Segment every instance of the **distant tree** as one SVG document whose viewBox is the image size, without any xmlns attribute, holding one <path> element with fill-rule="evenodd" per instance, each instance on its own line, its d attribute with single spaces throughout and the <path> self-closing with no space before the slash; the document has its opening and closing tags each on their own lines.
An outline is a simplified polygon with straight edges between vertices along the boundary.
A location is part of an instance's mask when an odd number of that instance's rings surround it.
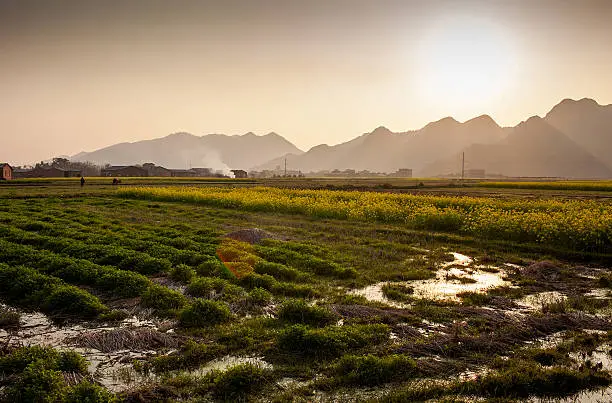
<svg viewBox="0 0 612 403">
<path fill-rule="evenodd" d="M 51 166 L 62 169 L 70 169 L 70 164 L 72 163 L 68 159 L 60 157 L 56 157 L 52 159 L 52 161 Z"/>
</svg>

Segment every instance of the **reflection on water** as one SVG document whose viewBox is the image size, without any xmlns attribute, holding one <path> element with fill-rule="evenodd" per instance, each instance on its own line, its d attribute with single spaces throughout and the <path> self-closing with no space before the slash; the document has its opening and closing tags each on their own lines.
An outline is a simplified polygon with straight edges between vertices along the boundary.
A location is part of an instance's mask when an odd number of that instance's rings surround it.
<svg viewBox="0 0 612 403">
<path fill-rule="evenodd" d="M 511 284 L 503 278 L 504 273 L 501 269 L 497 272 L 492 272 L 488 266 L 487 271 L 479 270 L 484 267 L 469 267 L 473 262 L 472 257 L 453 252 L 454 261 L 443 263 L 433 279 L 398 282 L 382 282 L 368 286 L 364 288 L 352 291 L 353 294 L 360 295 L 371 301 L 382 302 L 394 307 L 405 308 L 411 304 L 397 302 L 390 300 L 383 294 L 382 287 L 386 284 L 392 284 L 407 285 L 414 290 L 412 297 L 443 300 L 459 300 L 457 294 L 464 292 L 482 292 L 488 289 Z"/>
<path fill-rule="evenodd" d="M 136 372 L 131 364 L 133 360 L 155 355 L 156 351 L 136 351 L 124 350 L 105 353 L 96 349 L 75 347 L 68 339 L 89 331 L 109 331 L 121 328 L 143 328 L 158 329 L 153 321 L 143 320 L 133 317 L 125 320 L 117 327 L 103 326 L 87 327 L 82 324 L 71 324 L 60 327 L 52 323 L 43 313 L 21 313 L 20 327 L 9 332 L 0 329 L 0 343 L 6 343 L 13 346 L 29 346 L 38 345 L 52 347 L 61 351 L 72 350 L 84 356 L 89 363 L 88 370 L 98 382 L 113 392 L 121 391 L 127 388 L 150 379 Z"/>
</svg>

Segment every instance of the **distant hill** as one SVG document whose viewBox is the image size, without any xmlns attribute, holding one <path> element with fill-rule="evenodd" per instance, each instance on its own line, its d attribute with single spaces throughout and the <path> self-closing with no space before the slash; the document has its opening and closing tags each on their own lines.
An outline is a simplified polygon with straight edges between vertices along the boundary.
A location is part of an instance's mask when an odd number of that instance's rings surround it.
<svg viewBox="0 0 612 403">
<path fill-rule="evenodd" d="M 393 172 L 401 168 L 411 168 L 416 170 L 441 156 L 450 155 L 474 143 L 494 143 L 504 138 L 504 130 L 500 127 L 488 116 L 482 116 L 463 123 L 458 122 L 450 117 L 429 124 L 420 130 L 395 133 L 384 127 L 379 127 L 350 141 L 335 146 L 319 145 L 302 154 L 287 156 L 288 165 L 293 170 L 300 170 L 304 172 L 339 169 L 368 170 L 378 172 Z M 279 158 L 254 168 L 259 170 L 273 169 L 278 165 L 282 165 L 284 158 Z"/>
<path fill-rule="evenodd" d="M 571 139 L 612 169 L 612 105 L 603 106 L 598 104 L 595 100 L 585 98 L 577 101 L 576 100 L 566 99 L 554 107 L 545 117 L 546 121 L 567 135 Z"/>
<path fill-rule="evenodd" d="M 583 178 L 606 178 L 612 176 L 612 170 L 565 134 L 555 128 L 540 117 L 533 117 L 515 127 L 503 140 L 493 144 L 476 144 L 464 149 L 465 155 L 466 168 L 476 168 L 485 169 L 488 174 L 502 174 L 508 176 L 554 177 Z M 426 176 L 431 176 L 456 173 L 460 171 L 460 156 L 459 154 L 436 161 L 425 167 L 421 173 Z"/>
<path fill-rule="evenodd" d="M 150 162 L 169 168 L 209 167 L 215 169 L 247 169 L 288 153 L 301 154 L 301 150 L 278 134 L 274 133 L 258 136 L 250 132 L 244 135 L 232 136 L 217 134 L 198 136 L 187 133 L 175 133 L 162 138 L 140 141 L 132 143 L 121 143 L 91 152 L 83 152 L 71 157 L 73 161 L 88 161 L 100 164 L 124 165 L 139 164 Z"/>
<path fill-rule="evenodd" d="M 509 176 L 542 176 L 584 178 L 612 178 L 612 105 L 604 106 L 591 99 L 572 100 L 567 98 L 557 105 L 543 118 L 533 117 L 515 127 L 501 128 L 491 117 L 484 115 L 461 123 L 450 117 L 429 124 L 418 130 L 394 133 L 382 126 L 344 143 L 332 146 L 322 144 L 303 152 L 287 140 L 275 133 L 259 136 L 249 133 L 239 136 L 215 134 L 197 136 L 187 133 L 177 133 L 158 139 L 118 144 L 88 153 L 73 155 L 74 160 L 116 165 L 139 164 L 151 162 L 170 168 L 207 167 L 218 169 L 274 170 L 283 166 L 286 158 L 289 171 L 299 170 L 305 173 L 338 169 L 367 170 L 373 172 L 394 172 L 402 168 L 411 168 L 416 176 L 436 176 L 460 173 L 461 167 L 461 153 L 465 151 L 466 169 L 483 169 L 489 174 Z"/>
</svg>

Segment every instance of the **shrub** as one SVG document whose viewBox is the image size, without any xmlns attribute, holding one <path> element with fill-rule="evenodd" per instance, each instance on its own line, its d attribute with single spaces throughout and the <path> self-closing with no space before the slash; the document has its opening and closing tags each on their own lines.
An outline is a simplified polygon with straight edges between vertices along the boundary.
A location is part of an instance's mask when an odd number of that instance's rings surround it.
<svg viewBox="0 0 612 403">
<path fill-rule="evenodd" d="M 387 283 L 389 284 L 384 284 L 381 288 L 382 292 L 386 298 L 397 301 L 404 302 L 410 301 L 414 292 L 414 288 L 412 287 L 401 284 L 391 284 Z"/>
<path fill-rule="evenodd" d="M 189 283 L 196 274 L 194 270 L 190 267 L 184 264 L 179 264 L 171 269 L 169 273 L 170 277 L 175 280 L 185 283 Z"/>
<path fill-rule="evenodd" d="M 18 327 L 20 324 L 20 317 L 21 317 L 20 313 L 15 310 L 11 308 L 5 307 L 0 307 L 0 329 L 5 328 Z"/>
<path fill-rule="evenodd" d="M 174 370 L 180 370 L 193 369 L 198 367 L 204 362 L 206 362 L 214 358 L 221 350 L 219 346 L 215 344 L 201 343 L 197 343 L 192 340 L 188 340 L 186 344 L 176 353 L 168 355 L 160 355 L 152 359 L 151 363 L 155 372 L 162 372 Z"/>
<path fill-rule="evenodd" d="M 492 297 L 488 295 L 483 293 L 473 292 L 464 292 L 457 294 L 457 297 L 461 298 L 463 303 L 469 305 L 481 306 L 486 305 L 490 303 L 492 299 Z"/>
<path fill-rule="evenodd" d="M 285 245 L 281 244 L 277 246 L 258 246 L 257 250 L 263 258 L 271 262 L 280 263 L 291 266 L 323 276 L 334 276 L 340 278 L 354 278 L 357 274 L 356 270 L 352 268 L 344 268 L 336 263 L 314 256 L 301 252 L 295 251 L 288 248 L 292 245 Z"/>
<path fill-rule="evenodd" d="M 54 402 L 61 401 L 66 392 L 67 387 L 60 372 L 47 367 L 45 362 L 40 359 L 29 364 L 20 375 L 16 378 L 8 389 L 6 394 L 9 401 L 17 403 L 18 402 Z"/>
<path fill-rule="evenodd" d="M 128 262 L 123 262 L 118 266 L 121 268 L 134 270 L 147 275 L 168 272 L 171 268 L 171 264 L 169 260 L 162 258 L 155 258 L 146 256 L 148 257 L 141 258 L 137 257 L 133 260 Z"/>
<path fill-rule="evenodd" d="M 266 371 L 259 367 L 251 364 L 242 364 L 230 368 L 218 375 L 214 380 L 213 392 L 216 397 L 225 401 L 235 401 L 247 394 L 260 389 L 267 383 Z"/>
<path fill-rule="evenodd" d="M 97 282 L 100 287 L 113 293 L 118 296 L 125 297 L 135 297 L 141 295 L 151 284 L 150 280 L 146 277 L 140 274 L 132 272 L 113 269 L 111 269 L 102 274 L 98 279 Z"/>
<path fill-rule="evenodd" d="M 277 283 L 277 281 L 271 276 L 266 274 L 260 275 L 262 274 L 252 273 L 245 276 L 240 279 L 239 282 L 243 287 L 250 289 L 258 287 L 259 288 L 263 288 L 267 290 L 272 290 Z"/>
<path fill-rule="evenodd" d="M 404 381 L 414 377 L 419 374 L 416 363 L 413 359 L 400 355 L 393 355 L 385 357 L 377 357 L 372 355 L 360 356 L 350 355 L 342 357 L 334 367 L 334 371 L 339 379 L 344 383 L 360 385 L 372 386 L 394 381 Z"/>
<path fill-rule="evenodd" d="M 201 277 L 196 279 L 189 284 L 187 288 L 187 294 L 197 297 L 200 297 L 208 299 L 222 299 L 228 301 L 233 301 L 244 296 L 245 292 L 241 287 L 235 285 L 224 279 L 218 278 Z"/>
<path fill-rule="evenodd" d="M 219 259 L 215 258 L 211 258 L 201 263 L 196 267 L 196 271 L 198 275 L 203 276 L 216 276 L 220 274 L 222 270 L 223 264 Z"/>
<path fill-rule="evenodd" d="M 83 374 L 87 373 L 87 361 L 79 354 L 73 351 L 64 351 L 59 353 L 57 360 L 57 369 L 64 372 L 74 372 Z"/>
<path fill-rule="evenodd" d="M 57 351 L 47 347 L 35 346 L 30 347 L 21 347 L 14 350 L 8 355 L 0 356 L 0 372 L 9 375 L 24 371 L 29 364 L 37 360 L 42 360 L 49 363 L 53 366 L 57 363 L 58 353 Z"/>
<path fill-rule="evenodd" d="M 304 325 L 294 325 L 280 332 L 277 339 L 277 345 L 280 350 L 305 357 L 320 358 L 338 356 L 351 350 L 381 343 L 389 338 L 390 330 L 388 326 L 380 324 L 367 325 L 333 326 L 317 329 L 312 329 Z"/>
<path fill-rule="evenodd" d="M 60 352 L 48 347 L 34 346 L 30 347 L 21 347 L 14 350 L 0 358 L 0 372 L 5 376 L 10 376 L 11 384 L 5 391 L 5 397 L 8 401 L 23 402 L 52 402 L 63 401 L 64 395 L 70 390 L 65 383 L 61 372 L 74 372 L 82 374 L 87 374 L 87 363 L 83 357 L 74 352 Z M 78 401 L 88 401 L 82 399 Z"/>
<path fill-rule="evenodd" d="M 266 290 L 262 288 L 255 288 L 249 292 L 248 298 L 251 303 L 258 305 L 265 305 L 271 302 L 272 298 L 272 294 Z"/>
<path fill-rule="evenodd" d="M 215 296 L 215 294 L 221 293 L 226 286 L 230 284 L 227 280 L 219 278 L 213 278 L 204 277 L 193 280 L 188 286 L 186 292 L 190 295 L 198 297 L 211 298 Z"/>
<path fill-rule="evenodd" d="M 73 286 L 64 285 L 55 288 L 51 294 L 47 298 L 44 305 L 46 311 L 51 312 L 55 315 L 78 315 L 84 317 L 94 317 L 108 310 L 97 298 L 87 292 Z"/>
<path fill-rule="evenodd" d="M 519 360 L 511 360 L 500 371 L 487 374 L 476 380 L 461 384 L 456 388 L 463 394 L 473 394 L 497 397 L 515 397 L 567 395 L 588 387 L 605 386 L 610 385 L 610 377 L 607 373 L 594 371 L 589 368 L 575 370 L 565 367 L 559 367 L 543 368 L 536 363 Z"/>
<path fill-rule="evenodd" d="M 280 320 L 292 323 L 300 323 L 320 327 L 336 322 L 340 318 L 326 308 L 317 306 L 310 306 L 303 300 L 289 300 L 281 305 L 278 312 L 278 316 Z"/>
<path fill-rule="evenodd" d="M 85 380 L 84 380 L 72 388 L 67 394 L 62 403 L 111 403 L 119 401 L 114 395 L 102 387 L 98 385 Z"/>
<path fill-rule="evenodd" d="M 264 261 L 259 261 L 254 267 L 256 273 L 263 274 L 267 274 L 272 276 L 278 280 L 285 280 L 292 281 L 297 279 L 302 274 L 298 270 L 286 266 L 282 264 Z"/>
<path fill-rule="evenodd" d="M 225 303 L 216 301 L 201 299 L 196 299 L 192 304 L 184 309 L 180 314 L 179 319 L 181 326 L 186 327 L 203 327 L 210 326 L 226 322 L 230 320 L 231 316 L 230 310 Z"/>
<path fill-rule="evenodd" d="M 159 285 L 152 285 L 142 294 L 142 303 L 144 306 L 153 308 L 162 311 L 168 311 L 182 308 L 187 302 L 186 298 L 181 293 Z"/>
<path fill-rule="evenodd" d="M 10 300 L 16 302 L 17 304 L 35 308 L 39 308 L 54 288 L 59 287 L 62 283 L 59 279 L 42 274 L 33 269 L 20 266 L 16 267 L 10 267 L 6 265 L 0 264 L 0 283 L 4 285 L 0 289 L 0 294 L 4 295 Z"/>
</svg>

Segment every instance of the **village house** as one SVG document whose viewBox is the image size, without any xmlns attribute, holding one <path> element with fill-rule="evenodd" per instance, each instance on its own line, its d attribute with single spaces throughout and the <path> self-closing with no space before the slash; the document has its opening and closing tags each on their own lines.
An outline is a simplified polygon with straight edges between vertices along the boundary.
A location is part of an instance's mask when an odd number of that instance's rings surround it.
<svg viewBox="0 0 612 403">
<path fill-rule="evenodd" d="M 236 178 L 247 178 L 248 176 L 247 172 L 243 170 L 237 169 L 233 170 L 230 171 L 234 174 L 235 179 Z"/>
<path fill-rule="evenodd" d="M 106 177 L 147 177 L 148 173 L 146 169 L 136 166 L 109 166 L 101 170 L 101 176 Z"/>
<path fill-rule="evenodd" d="M 171 169 L 171 176 L 174 177 L 195 177 L 196 173 L 195 172 L 191 170 L 181 169 Z"/>
<path fill-rule="evenodd" d="M 213 170 L 210 168 L 192 168 L 191 170 L 195 172 L 196 176 L 201 177 L 210 177 L 214 176 Z"/>
<path fill-rule="evenodd" d="M 0 180 L 11 180 L 13 177 L 13 168 L 7 163 L 0 163 Z"/>
<path fill-rule="evenodd" d="M 158 166 L 152 163 L 146 163 L 141 166 L 145 169 L 150 177 L 168 177 L 172 176 L 171 170 L 161 166 Z"/>
<path fill-rule="evenodd" d="M 396 172 L 389 175 L 390 176 L 408 178 L 412 178 L 413 174 L 412 169 L 406 168 L 401 168 L 396 171 Z"/>
<path fill-rule="evenodd" d="M 82 171 L 78 170 L 63 169 L 52 166 L 39 166 L 32 169 L 16 169 L 14 172 L 14 178 L 57 178 L 80 177 Z"/>
</svg>

